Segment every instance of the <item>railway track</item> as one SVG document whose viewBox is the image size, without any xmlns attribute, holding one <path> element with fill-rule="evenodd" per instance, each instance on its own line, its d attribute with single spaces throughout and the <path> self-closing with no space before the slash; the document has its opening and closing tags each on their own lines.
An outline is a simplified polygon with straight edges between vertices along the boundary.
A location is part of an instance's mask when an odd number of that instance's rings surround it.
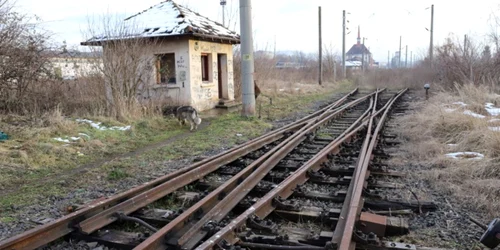
<svg viewBox="0 0 500 250">
<path fill-rule="evenodd" d="M 356 89 L 321 109 L 297 121 L 222 153 L 114 196 L 97 200 L 64 217 L 1 242 L 0 249 L 34 249 L 64 237 L 99 243 L 119 249 L 355 249 L 366 249 L 385 249 L 379 238 L 391 231 L 405 232 L 404 222 L 362 211 L 368 200 L 377 196 L 375 191 L 392 187 L 379 179 L 394 175 L 384 169 L 381 162 L 387 157 L 380 142 L 391 136 L 383 133 L 384 124 L 392 112 L 401 112 L 405 106 L 397 106 L 407 90 L 395 91 L 381 89 L 363 94 Z M 373 202 L 367 206 L 376 207 L 382 205 Z"/>
</svg>

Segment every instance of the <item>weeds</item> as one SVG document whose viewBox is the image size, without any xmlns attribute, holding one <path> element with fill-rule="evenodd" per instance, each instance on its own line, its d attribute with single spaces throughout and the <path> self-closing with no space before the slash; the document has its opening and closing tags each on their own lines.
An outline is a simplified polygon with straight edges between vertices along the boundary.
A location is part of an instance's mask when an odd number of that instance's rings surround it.
<svg viewBox="0 0 500 250">
<path fill-rule="evenodd" d="M 497 101 L 498 96 L 490 93 L 486 87 L 466 84 L 462 86 L 455 85 L 456 94 L 445 92 L 439 93 L 432 97 L 424 107 L 415 114 L 401 118 L 397 121 L 402 124 L 400 133 L 405 142 L 403 148 L 406 153 L 404 162 L 417 162 L 423 166 L 430 166 L 414 173 L 413 178 L 431 183 L 437 189 L 450 194 L 463 201 L 465 207 L 476 207 L 476 211 L 482 211 L 485 216 L 498 217 L 500 209 L 500 200 L 497 200 L 500 188 L 500 168 L 497 163 L 500 158 L 500 132 L 489 130 L 490 122 L 493 117 L 485 111 L 485 103 Z M 450 159 L 443 155 L 449 152 L 477 152 L 485 155 L 486 159 L 474 160 L 465 158 L 461 159 Z M 486 118 L 478 118 L 462 113 L 466 110 L 471 110 L 475 112 L 484 114 Z M 457 104 L 462 102 L 468 105 Z"/>
</svg>

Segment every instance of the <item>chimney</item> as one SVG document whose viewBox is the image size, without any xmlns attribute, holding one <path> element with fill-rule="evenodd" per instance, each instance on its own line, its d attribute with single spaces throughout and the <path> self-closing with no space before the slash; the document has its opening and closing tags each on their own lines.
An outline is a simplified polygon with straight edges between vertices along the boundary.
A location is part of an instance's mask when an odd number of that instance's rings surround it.
<svg viewBox="0 0 500 250">
<path fill-rule="evenodd" d="M 360 37 L 360 27 L 358 24 L 358 34 L 357 41 L 357 45 L 360 45 L 361 38 Z"/>
</svg>

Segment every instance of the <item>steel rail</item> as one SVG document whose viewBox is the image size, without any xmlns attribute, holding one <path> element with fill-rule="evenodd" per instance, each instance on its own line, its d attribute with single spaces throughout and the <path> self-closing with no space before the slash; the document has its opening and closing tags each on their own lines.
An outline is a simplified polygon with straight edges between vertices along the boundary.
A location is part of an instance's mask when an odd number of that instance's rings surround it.
<svg viewBox="0 0 500 250">
<path fill-rule="evenodd" d="M 326 117 L 322 115 L 310 120 L 307 126 L 303 127 L 293 135 L 284 141 L 240 172 L 187 210 L 139 245 L 134 249 L 161 249 L 166 247 L 164 244 L 164 236 L 173 231 L 178 231 L 180 227 L 187 227 L 191 228 L 178 241 L 179 246 L 185 244 L 187 240 L 192 240 L 195 235 L 205 223 L 210 220 L 218 220 L 226 214 L 233 207 L 251 190 L 251 186 L 255 186 L 267 173 L 273 167 L 302 141 L 305 139 L 305 135 L 327 122 L 348 108 L 355 106 L 364 101 L 375 93 L 372 93 L 350 102 L 331 112 Z M 193 225 L 188 223 L 193 214 L 200 210 L 204 211 L 210 210 L 203 218 Z M 247 184 L 249 175 L 260 176 L 251 185 Z M 218 201 L 219 194 L 228 193 L 222 201 Z M 205 234 L 200 231 L 200 235 L 196 235 L 200 240 Z M 214 219 L 215 214 L 219 217 Z M 260 165 L 260 169 L 255 169 Z"/>
<path fill-rule="evenodd" d="M 357 161 L 355 171 L 352 178 L 349 186 L 347 192 L 336 226 L 332 239 L 332 242 L 335 244 L 340 241 L 343 231 L 342 229 L 345 228 L 346 221 L 345 219 L 348 213 L 349 209 L 348 204 L 350 204 L 352 197 L 353 190 L 355 185 L 357 173 L 359 172 L 360 166 L 364 164 L 366 152 L 369 146 L 370 139 L 372 127 L 373 119 L 378 113 L 376 111 L 376 102 L 370 115 L 365 118 L 364 122 L 368 124 L 366 133 Z M 384 110 L 387 106 L 386 105 L 379 110 Z"/>
<path fill-rule="evenodd" d="M 75 231 L 75 225 L 84 220 L 102 211 L 136 195 L 204 165 L 211 164 L 226 164 L 250 152 L 253 148 L 260 147 L 271 142 L 279 139 L 286 133 L 297 129 L 306 124 L 307 120 L 319 115 L 323 112 L 334 108 L 343 103 L 348 97 L 357 93 L 358 89 L 356 88 L 334 103 L 327 106 L 303 118 L 240 145 L 237 145 L 228 150 L 161 177 L 113 196 L 99 199 L 84 205 L 81 209 L 46 224 L 31 229 L 0 242 L 0 250 L 33 249 L 40 247 Z"/>
<path fill-rule="evenodd" d="M 169 194 L 182 187 L 202 178 L 221 167 L 224 164 L 206 164 L 199 167 L 188 172 L 184 173 L 153 188 L 145 191 L 95 215 L 81 222 L 77 225 L 79 231 L 85 234 L 89 234 L 117 220 L 115 213 L 120 212 L 127 215 Z M 304 122 L 306 126 L 316 119 L 314 117 Z M 260 145 L 259 147 L 256 147 L 247 152 L 253 151 L 264 145 Z M 330 107 L 325 110 L 329 111 L 334 106 L 330 105 Z M 339 104 L 344 100 L 340 100 L 335 103 Z M 299 123 L 298 127 L 303 123 Z"/>
<path fill-rule="evenodd" d="M 288 143 L 282 143 L 282 145 L 278 146 L 279 150 L 254 171 L 222 200 L 194 225 L 190 227 L 188 231 L 178 240 L 178 244 L 182 246 L 188 244 L 188 241 L 193 245 L 203 238 L 208 232 L 199 230 L 208 222 L 211 221 L 219 222 L 262 180 L 284 157 L 294 149 L 303 141 L 306 139 L 306 135 L 312 132 L 328 122 L 344 113 L 347 109 L 352 108 L 364 102 L 370 97 L 377 94 L 379 92 L 374 92 L 351 102 L 347 104 L 341 109 L 337 109 L 327 116 L 321 119 L 313 119 L 309 124 L 305 126 L 303 131 L 296 133 L 294 138 Z"/>
<path fill-rule="evenodd" d="M 379 119 L 371 137 L 368 148 L 362 152 L 363 156 L 356 169 L 356 174 L 352 181 L 353 187 L 351 196 L 347 204 L 349 204 L 347 214 L 345 218 L 345 223 L 340 229 L 342 232 L 342 237 L 339 244 L 338 250 L 347 250 L 354 249 L 356 243 L 352 240 L 352 236 L 357 218 L 362 207 L 362 193 L 366 179 L 368 176 L 368 167 L 372 154 L 373 150 L 378 142 L 379 133 L 384 125 L 386 119 L 391 108 L 395 101 L 399 99 L 408 89 L 403 89 L 388 102 L 388 105 L 383 106 L 384 112 L 380 119 Z M 371 116 L 370 121 L 372 121 L 378 113 Z M 368 133 L 366 137 L 370 137 Z M 370 128 L 368 132 L 370 134 Z"/>
<path fill-rule="evenodd" d="M 307 172 L 310 170 L 316 171 L 321 168 L 321 164 L 328 160 L 328 155 L 339 153 L 342 143 L 347 142 L 356 136 L 358 132 L 366 126 L 366 122 L 358 125 L 369 112 L 365 112 L 362 116 L 357 119 L 346 131 L 330 143 L 311 159 L 298 169 L 291 175 L 284 180 L 277 186 L 260 199 L 248 209 L 217 232 L 211 237 L 196 248 L 198 250 L 205 249 L 209 249 L 220 243 L 223 239 L 227 244 L 234 244 L 238 242 L 235 231 L 244 224 L 247 219 L 254 215 L 263 219 L 275 209 L 275 205 L 273 205 L 273 200 L 278 197 L 284 199 L 288 198 L 294 191 L 293 191 L 297 186 L 306 182 L 309 178 Z M 373 101 L 371 101 L 370 108 L 366 111 L 369 111 L 373 105 Z"/>
</svg>

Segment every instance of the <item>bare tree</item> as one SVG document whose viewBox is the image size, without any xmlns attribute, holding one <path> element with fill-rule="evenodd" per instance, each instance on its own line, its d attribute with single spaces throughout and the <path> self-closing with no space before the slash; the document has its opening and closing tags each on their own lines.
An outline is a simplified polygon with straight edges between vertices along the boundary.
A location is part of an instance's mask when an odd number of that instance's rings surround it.
<svg viewBox="0 0 500 250">
<path fill-rule="evenodd" d="M 47 54 L 48 47 L 47 42 L 49 38 L 48 34 L 42 32 L 38 29 L 36 24 L 30 23 L 32 19 L 28 16 L 24 15 L 13 10 L 13 4 L 7 0 L 0 0 L 0 110 L 14 112 L 23 111 L 27 111 L 33 107 L 27 107 L 31 104 L 29 94 L 37 89 L 33 86 L 39 81 L 50 77 L 51 73 L 48 69 L 49 60 Z"/>
<path fill-rule="evenodd" d="M 141 36 L 143 29 L 140 29 L 138 24 L 134 23 L 133 19 L 124 20 L 123 18 L 108 13 L 96 19 L 88 18 L 88 28 L 84 36 L 91 38 L 83 44 L 90 45 L 90 49 L 93 53 L 102 54 L 102 62 L 95 64 L 96 70 L 102 74 L 106 91 L 109 115 L 118 117 L 116 119 L 123 119 L 128 116 L 139 107 L 137 98 L 140 90 L 148 88 L 150 83 L 154 81 L 153 67 L 157 61 L 153 53 L 158 43 L 158 39 Z"/>
</svg>

